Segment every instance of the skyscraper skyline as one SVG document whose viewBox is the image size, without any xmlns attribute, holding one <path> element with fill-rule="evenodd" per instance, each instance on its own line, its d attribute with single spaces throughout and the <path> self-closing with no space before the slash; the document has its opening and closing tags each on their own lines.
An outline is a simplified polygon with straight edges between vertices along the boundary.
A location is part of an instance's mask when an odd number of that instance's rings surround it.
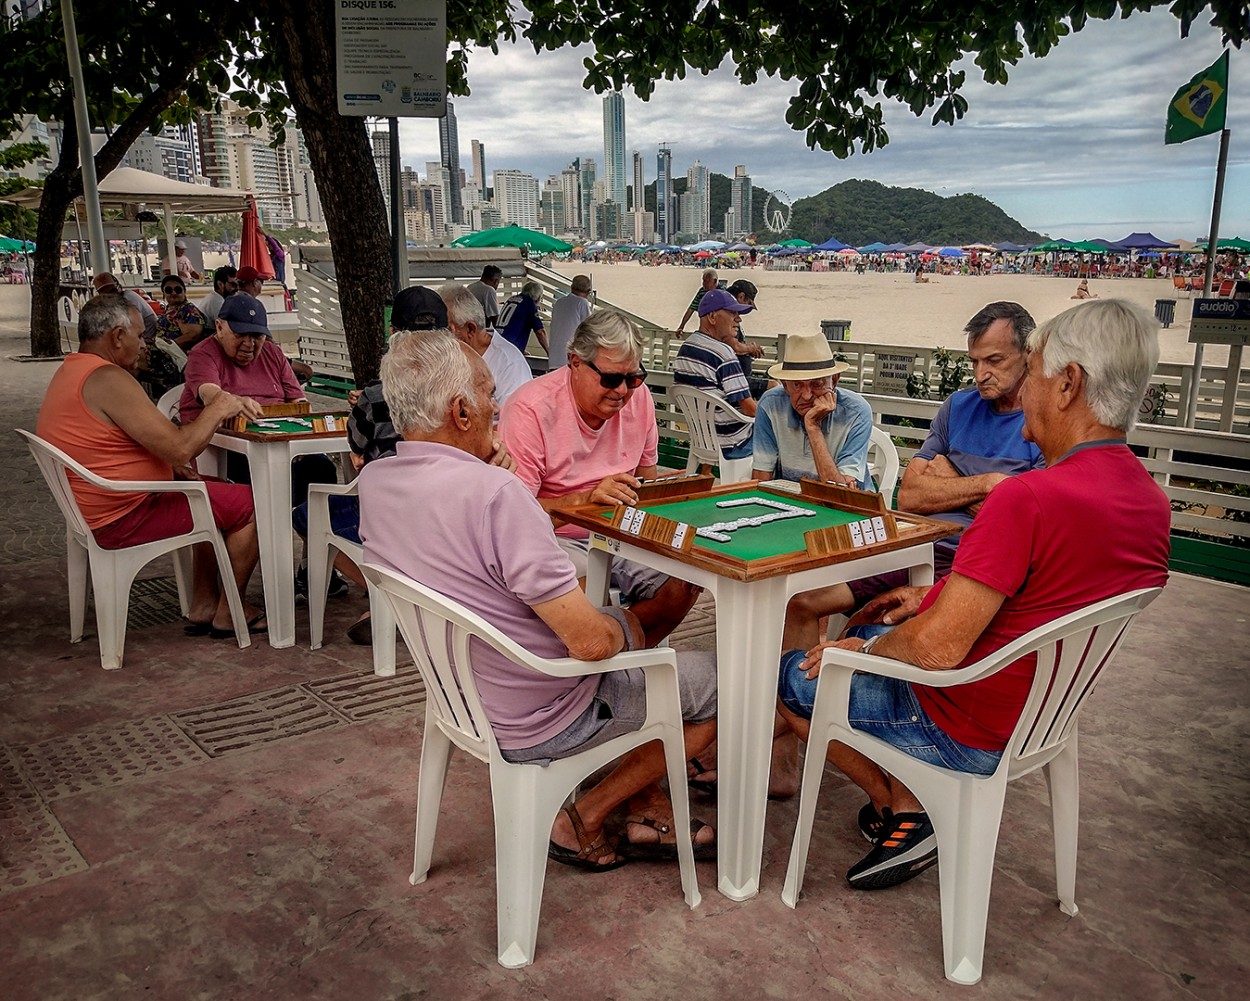
<svg viewBox="0 0 1250 1001">
<path fill-rule="evenodd" d="M 623 94 L 613 91 L 603 97 L 603 128 L 604 176 L 607 197 L 617 204 L 619 212 L 624 213 L 627 201 L 625 106 Z"/>
<path fill-rule="evenodd" d="M 449 99 L 446 104 L 446 115 L 439 119 L 440 163 L 448 172 L 451 179 L 449 186 L 449 214 L 451 223 L 462 223 L 463 213 L 461 191 L 458 181 L 460 170 L 457 123 L 453 104 Z"/>
<path fill-rule="evenodd" d="M 655 218 L 656 231 L 661 243 L 668 243 L 672 235 L 674 203 L 671 166 L 672 155 L 669 143 L 660 143 L 657 158 L 656 205 Z"/>
<path fill-rule="evenodd" d="M 485 163 L 485 144 L 474 138 L 471 142 L 471 162 L 472 180 L 482 199 L 485 199 L 488 185 Z"/>
</svg>

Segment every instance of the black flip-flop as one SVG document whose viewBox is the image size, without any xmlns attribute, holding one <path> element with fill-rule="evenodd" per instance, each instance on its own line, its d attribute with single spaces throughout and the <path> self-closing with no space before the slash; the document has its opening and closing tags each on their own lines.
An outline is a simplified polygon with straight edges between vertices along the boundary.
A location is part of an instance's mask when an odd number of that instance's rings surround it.
<svg viewBox="0 0 1250 1001">
<path fill-rule="evenodd" d="M 213 628 L 211 622 L 199 622 L 189 621 L 184 627 L 184 633 L 189 636 L 205 636 L 209 634 Z"/>
<path fill-rule="evenodd" d="M 687 783 L 688 787 L 709 796 L 713 797 L 717 796 L 717 780 L 707 780 L 694 777 L 687 777 Z M 696 775 L 705 774 L 715 770 L 714 768 L 707 768 L 696 758 L 688 759 L 688 765 L 695 769 Z"/>
<path fill-rule="evenodd" d="M 678 861 L 677 842 L 634 842 L 623 836 L 618 846 L 618 853 L 629 859 L 644 861 Z M 708 861 L 715 860 L 717 856 L 717 844 L 715 840 L 705 844 L 693 843 L 693 839 L 703 827 L 711 827 L 706 822 L 692 818 L 690 826 L 690 834 L 695 861 Z M 668 833 L 668 828 L 649 817 L 631 816 L 623 823 L 627 826 L 632 823 L 650 827 L 662 834 Z"/>
<path fill-rule="evenodd" d="M 249 634 L 254 635 L 266 632 L 268 628 L 267 624 L 263 627 L 258 624 L 265 621 L 266 617 L 265 612 L 260 612 L 247 622 L 247 629 Z M 235 629 L 221 629 L 209 626 L 208 636 L 213 639 L 226 639 L 235 637 Z"/>
</svg>

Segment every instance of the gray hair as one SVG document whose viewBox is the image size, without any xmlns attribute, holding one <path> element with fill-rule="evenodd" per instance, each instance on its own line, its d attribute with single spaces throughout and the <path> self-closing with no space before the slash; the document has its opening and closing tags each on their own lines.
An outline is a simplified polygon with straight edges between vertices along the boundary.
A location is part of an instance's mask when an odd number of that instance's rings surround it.
<svg viewBox="0 0 1250 1001">
<path fill-rule="evenodd" d="M 641 359 L 644 342 L 641 332 L 629 319 L 619 312 L 604 309 L 593 312 L 577 327 L 569 347 L 569 354 L 578 356 L 583 362 L 593 362 L 599 350 L 626 355 L 634 359 Z"/>
<path fill-rule="evenodd" d="M 1151 315 L 1142 307 L 1124 300 L 1107 299 L 1088 302 L 1069 309 L 1041 325 L 1029 337 L 1028 350 L 1041 353 L 1043 374 L 1050 378 L 1070 363 L 1080 365 L 1086 376 L 1085 399 L 1100 424 L 1127 432 L 1134 426 L 1140 406 L 1159 359 L 1157 324 Z"/>
<path fill-rule="evenodd" d="M 714 269 L 709 268 L 709 269 L 704 270 L 701 277 L 704 282 L 711 280 L 718 280 L 718 272 Z"/>
<path fill-rule="evenodd" d="M 458 396 L 472 397 L 474 392 L 474 371 L 461 343 L 447 328 L 429 331 L 401 332 L 392 337 L 389 350 L 380 363 L 383 394 L 389 409 L 392 424 L 401 434 L 406 432 L 431 433 L 445 425 L 451 401 Z"/>
<path fill-rule="evenodd" d="M 521 294 L 532 299 L 536 303 L 541 302 L 543 291 L 542 285 L 534 280 L 523 284 L 521 290 Z"/>
<path fill-rule="evenodd" d="M 1018 351 L 1025 352 L 1030 334 L 1036 329 L 1036 322 L 1029 312 L 1020 304 L 1009 301 L 996 301 L 988 304 L 970 319 L 963 329 L 971 344 L 975 344 L 994 322 L 1001 319 L 1009 320 L 1011 324 L 1014 344 Z"/>
<path fill-rule="evenodd" d="M 461 326 L 473 322 L 480 328 L 486 329 L 486 318 L 482 304 L 465 285 L 455 282 L 446 282 L 437 290 L 448 311 L 449 322 Z"/>
<path fill-rule="evenodd" d="M 571 284 L 571 292 L 583 292 L 588 293 L 592 291 L 592 282 L 590 276 L 580 274 L 573 277 Z"/>
<path fill-rule="evenodd" d="M 79 343 L 82 344 L 97 340 L 116 327 L 130 328 L 132 314 L 138 316 L 138 310 L 131 306 L 121 295 L 106 294 L 95 296 L 84 305 L 79 313 L 78 334 Z"/>
</svg>

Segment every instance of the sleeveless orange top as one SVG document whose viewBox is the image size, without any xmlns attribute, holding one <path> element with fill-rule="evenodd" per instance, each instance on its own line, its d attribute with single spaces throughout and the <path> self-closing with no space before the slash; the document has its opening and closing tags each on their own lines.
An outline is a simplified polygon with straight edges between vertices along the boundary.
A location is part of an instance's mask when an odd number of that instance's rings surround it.
<svg viewBox="0 0 1250 1001">
<path fill-rule="evenodd" d="M 36 429 L 37 434 L 101 477 L 112 480 L 165 481 L 173 479 L 172 468 L 133 439 L 119 427 L 107 424 L 91 412 L 83 401 L 83 386 L 87 378 L 97 370 L 112 363 L 98 355 L 87 353 L 70 353 L 53 376 L 39 412 Z M 112 492 L 95 487 L 70 472 L 69 481 L 80 509 L 90 528 L 98 530 L 122 518 L 145 500 L 148 494 Z"/>
</svg>

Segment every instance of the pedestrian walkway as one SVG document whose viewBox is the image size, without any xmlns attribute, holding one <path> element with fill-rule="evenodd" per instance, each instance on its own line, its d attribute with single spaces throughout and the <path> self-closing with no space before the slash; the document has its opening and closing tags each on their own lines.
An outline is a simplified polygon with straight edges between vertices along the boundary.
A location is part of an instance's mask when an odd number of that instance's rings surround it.
<svg viewBox="0 0 1250 1001">
<path fill-rule="evenodd" d="M 5 930 L 4 997 L 10 1001 L 101 998 L 314 999 L 683 998 L 1025 999 L 1030 998 L 1241 999 L 1250 931 L 1250 867 L 1242 821 L 1250 807 L 1244 763 L 1250 690 L 1244 664 L 1250 637 L 1245 589 L 1178 576 L 1138 625 L 1083 718 L 1081 847 L 1077 917 L 1066 918 L 1055 904 L 1045 781 L 1033 775 L 1013 785 L 1003 822 L 982 985 L 968 990 L 943 981 L 937 879 L 933 871 L 897 889 L 867 895 L 847 889 L 841 875 L 865 850 L 854 823 L 860 795 L 833 772 L 825 780 L 803 901 L 792 911 L 779 900 L 796 811 L 793 800 L 769 804 L 760 896 L 738 904 L 715 892 L 715 864 L 698 865 L 704 902 L 693 912 L 682 904 L 675 867 L 637 864 L 600 876 L 549 866 L 535 966 L 512 972 L 496 966 L 493 844 L 486 770 L 462 757 L 454 758 L 429 881 L 409 886 L 423 691 L 405 656 L 394 679 L 374 678 L 367 649 L 350 645 L 342 633 L 364 606 L 360 594 L 330 601 L 326 647 L 309 651 L 306 608 L 297 611 L 297 646 L 275 652 L 259 637 L 250 648 L 183 635 L 168 563 L 159 560 L 136 586 L 124 668 L 101 671 L 91 618 L 83 644 L 69 644 L 62 523 L 12 426 L 31 427 L 52 364 L 16 364 L 7 357 L 27 350 L 0 306 L 0 651 L 0 924 Z M 711 647 L 715 608 L 705 599 L 673 638 L 678 648 Z M 714 802 L 694 793 L 693 814 L 715 821 Z"/>
</svg>

